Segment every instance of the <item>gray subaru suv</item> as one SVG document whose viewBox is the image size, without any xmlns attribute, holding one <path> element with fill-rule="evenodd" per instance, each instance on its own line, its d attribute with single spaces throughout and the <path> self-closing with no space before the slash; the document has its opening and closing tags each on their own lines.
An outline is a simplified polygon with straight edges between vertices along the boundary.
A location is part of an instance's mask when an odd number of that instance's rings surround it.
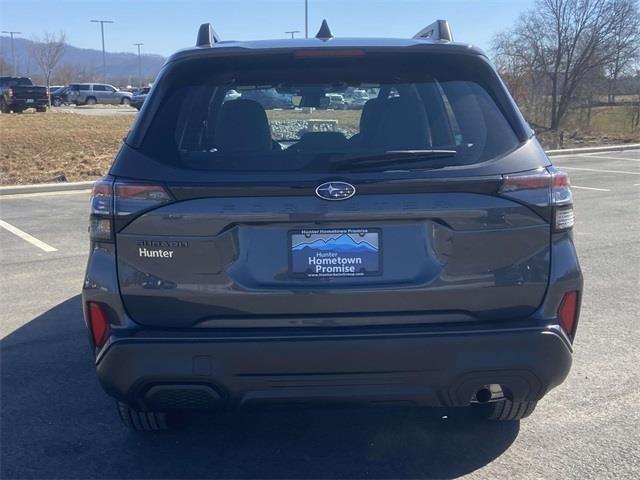
<svg viewBox="0 0 640 480">
<path fill-rule="evenodd" d="M 425 406 L 468 407 L 493 420 L 519 420 L 529 415 L 543 396 L 564 381 L 570 369 L 583 283 L 572 235 L 574 218 L 569 176 L 553 166 L 486 57 L 478 48 L 453 42 L 447 22 L 437 21 L 410 39 L 335 39 L 325 21 L 316 38 L 242 42 L 221 42 L 209 24 L 201 26 L 196 47 L 178 52 L 167 60 L 107 176 L 96 182 L 92 193 L 90 223 L 91 250 L 83 288 L 84 313 L 100 384 L 116 401 L 122 422 L 137 431 L 169 428 L 177 412 L 192 409 L 222 409 L 274 402 L 398 403 Z M 366 91 L 370 99 L 354 109 L 333 109 L 330 97 L 355 89 Z M 264 100 L 278 95 L 279 104 Z M 290 108 L 274 107 L 290 101 Z"/>
</svg>

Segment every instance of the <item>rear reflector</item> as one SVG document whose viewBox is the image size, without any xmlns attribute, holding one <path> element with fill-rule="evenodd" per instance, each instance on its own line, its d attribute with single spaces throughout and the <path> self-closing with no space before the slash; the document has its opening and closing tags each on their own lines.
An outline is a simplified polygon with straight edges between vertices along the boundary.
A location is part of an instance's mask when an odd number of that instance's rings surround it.
<svg viewBox="0 0 640 480">
<path fill-rule="evenodd" d="M 566 292 L 558 309 L 558 320 L 562 328 L 569 337 L 573 338 L 575 331 L 578 303 L 578 292 L 576 291 Z"/>
<path fill-rule="evenodd" d="M 92 302 L 88 302 L 87 307 L 89 326 L 93 342 L 96 347 L 103 347 L 108 338 L 110 329 L 107 315 L 104 308 L 100 303 Z"/>
</svg>

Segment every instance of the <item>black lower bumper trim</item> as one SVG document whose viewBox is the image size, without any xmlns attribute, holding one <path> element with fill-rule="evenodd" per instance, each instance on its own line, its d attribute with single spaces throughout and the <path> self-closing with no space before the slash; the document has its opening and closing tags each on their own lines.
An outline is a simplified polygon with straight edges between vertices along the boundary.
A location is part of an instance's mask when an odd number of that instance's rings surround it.
<svg viewBox="0 0 640 480">
<path fill-rule="evenodd" d="M 565 338 L 553 329 L 438 335 L 418 334 L 403 336 L 358 336 L 319 338 L 306 338 L 301 336 L 261 339 L 214 338 L 200 339 L 141 338 L 116 340 L 100 358 L 97 367 L 99 381 L 110 395 L 140 408 L 158 408 L 158 391 L 162 392 L 162 408 L 172 408 L 171 398 L 188 398 L 175 408 L 189 408 L 190 401 L 197 407 L 234 406 L 257 402 L 284 401 L 326 401 L 405 402 L 435 406 L 468 406 L 474 393 L 485 384 L 501 384 L 507 397 L 515 401 L 537 400 L 565 379 L 571 367 L 571 350 Z"/>
</svg>

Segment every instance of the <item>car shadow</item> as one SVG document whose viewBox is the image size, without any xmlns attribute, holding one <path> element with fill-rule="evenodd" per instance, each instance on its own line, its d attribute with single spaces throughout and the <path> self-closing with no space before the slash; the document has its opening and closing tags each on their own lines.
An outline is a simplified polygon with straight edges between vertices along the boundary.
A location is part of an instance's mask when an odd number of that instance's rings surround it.
<svg viewBox="0 0 640 480">
<path fill-rule="evenodd" d="M 132 434 L 120 425 L 113 402 L 101 390 L 96 379 L 81 313 L 80 297 L 76 296 L 58 305 L 3 339 L 0 344 L 1 376 L 1 478 L 304 478 L 452 478 L 474 471 L 498 457 L 513 443 L 519 432 L 519 423 L 493 423 L 474 419 L 465 408 L 456 410 L 374 407 L 357 409 L 275 408 L 228 413 L 200 414 L 191 417 L 182 430 L 152 434 Z"/>
</svg>

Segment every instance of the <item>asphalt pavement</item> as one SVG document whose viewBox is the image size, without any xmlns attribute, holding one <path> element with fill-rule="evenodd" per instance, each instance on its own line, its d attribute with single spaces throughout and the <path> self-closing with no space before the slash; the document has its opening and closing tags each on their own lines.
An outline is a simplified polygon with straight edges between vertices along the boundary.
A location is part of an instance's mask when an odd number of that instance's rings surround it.
<svg viewBox="0 0 640 480">
<path fill-rule="evenodd" d="M 553 157 L 572 177 L 576 209 L 575 237 L 585 277 L 584 301 L 576 343 L 573 369 L 566 382 L 546 396 L 531 417 L 519 423 L 495 423 L 473 419 L 466 410 L 392 408 L 330 409 L 284 407 L 223 414 L 202 414 L 191 418 L 180 431 L 156 434 L 133 434 L 120 425 L 113 402 L 101 390 L 96 380 L 81 313 L 79 294 L 88 250 L 87 221 L 88 191 L 5 196 L 0 199 L 0 302 L 1 308 L 0 345 L 1 385 L 0 478 L 449 478 L 467 475 L 471 478 L 640 478 L 640 469 L 640 249 L 640 150 L 623 152 Z"/>
</svg>

